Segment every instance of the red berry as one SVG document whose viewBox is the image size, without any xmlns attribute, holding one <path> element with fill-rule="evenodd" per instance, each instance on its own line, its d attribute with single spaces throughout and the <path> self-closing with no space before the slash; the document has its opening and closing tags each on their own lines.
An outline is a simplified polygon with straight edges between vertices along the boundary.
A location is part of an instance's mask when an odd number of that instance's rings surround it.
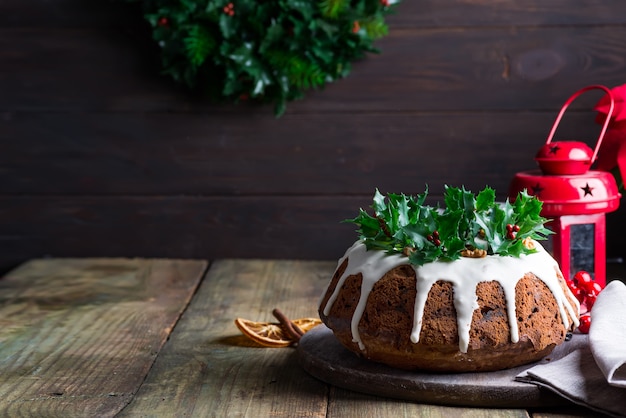
<svg viewBox="0 0 626 418">
<path fill-rule="evenodd" d="M 579 271 L 574 275 L 573 280 L 577 287 L 581 288 L 586 291 L 590 291 L 588 290 L 592 287 L 593 280 L 591 276 L 588 272 L 584 271 Z"/>
<path fill-rule="evenodd" d="M 440 238 L 439 233 L 436 229 L 434 232 L 433 230 L 433 236 L 435 239 L 439 239 Z"/>
<path fill-rule="evenodd" d="M 515 232 L 519 232 L 520 228 L 518 225 L 513 225 L 513 231 Z"/>
<path fill-rule="evenodd" d="M 587 314 L 580 317 L 580 323 L 578 327 L 578 330 L 582 333 L 587 334 L 589 331 L 591 323 L 591 315 Z"/>
<path fill-rule="evenodd" d="M 433 243 L 435 244 L 433 245 L 439 246 L 441 245 L 441 241 L 439 239 L 435 238 Z"/>
<path fill-rule="evenodd" d="M 595 297 L 597 297 L 600 293 L 602 290 L 602 286 L 598 283 L 594 281 L 591 285 L 591 287 L 588 291 L 588 294 L 592 295 Z"/>
<path fill-rule="evenodd" d="M 513 230 L 513 225 L 511 224 L 507 224 L 506 227 L 507 231 L 510 232 Z"/>
<path fill-rule="evenodd" d="M 586 296 L 584 291 L 576 286 L 573 281 L 569 280 L 566 281 L 568 287 L 576 299 L 581 303 L 585 300 L 585 296 Z"/>
<path fill-rule="evenodd" d="M 591 288 L 585 295 L 584 302 L 588 310 L 591 310 L 596 301 L 598 295 L 602 290 L 602 289 L 601 285 L 596 282 L 593 282 Z"/>
</svg>

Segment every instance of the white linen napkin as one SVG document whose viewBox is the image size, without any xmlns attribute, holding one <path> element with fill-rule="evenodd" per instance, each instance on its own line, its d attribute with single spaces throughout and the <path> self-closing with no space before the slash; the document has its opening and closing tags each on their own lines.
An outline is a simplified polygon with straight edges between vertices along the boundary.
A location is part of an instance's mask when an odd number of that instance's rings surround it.
<svg viewBox="0 0 626 418">
<path fill-rule="evenodd" d="M 598 366 L 602 371 L 610 385 L 626 389 L 626 286 L 623 282 L 615 280 L 609 283 L 606 287 L 598 296 L 592 310 L 592 320 L 589 335 L 589 342 L 591 350 Z"/>
<path fill-rule="evenodd" d="M 626 285 L 618 280 L 612 280 L 600 294 L 592 309 L 592 318 L 588 342 L 560 359 L 531 367 L 517 376 L 516 380 L 535 384 L 549 389 L 577 404 L 583 405 L 593 410 L 614 416 L 626 417 Z"/>
</svg>

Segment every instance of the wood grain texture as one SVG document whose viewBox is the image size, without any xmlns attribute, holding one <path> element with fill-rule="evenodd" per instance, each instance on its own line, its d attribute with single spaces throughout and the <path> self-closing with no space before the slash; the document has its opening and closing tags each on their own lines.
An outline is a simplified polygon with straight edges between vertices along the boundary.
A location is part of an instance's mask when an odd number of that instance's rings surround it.
<svg viewBox="0 0 626 418">
<path fill-rule="evenodd" d="M 237 253 L 241 258 L 288 258 L 318 260 L 337 260 L 357 238 L 355 225 L 341 223 L 341 220 L 356 217 L 359 208 L 370 209 L 373 195 L 363 196 L 253 196 L 231 197 L 172 196 L 156 197 L 19 197 L 0 198 L 0 268 L 5 270 L 30 257 L 108 256 L 204 258 L 207 254 L 223 258 Z M 609 233 L 607 253 L 610 257 L 622 256 L 626 243 L 623 234 Z M 607 215 L 607 231 L 622 231 L 623 211 Z"/>
<path fill-rule="evenodd" d="M 372 114 L 347 127 L 345 114 L 288 115 L 279 120 L 251 116 L 244 125 L 236 115 L 130 114 L 88 114 L 78 118 L 74 114 L 36 113 L 19 113 L 6 118 L 0 131 L 0 195 L 87 195 L 94 196 L 125 195 L 129 196 L 226 195 L 373 195 L 375 187 L 387 192 L 421 193 L 427 183 L 433 195 L 442 194 L 444 184 L 463 185 L 474 191 L 489 183 L 504 198 L 516 172 L 537 168 L 533 157 L 545 141 L 558 111 L 541 113 L 465 112 L 456 116 L 444 112 Z M 595 113 L 590 111 L 567 112 L 554 140 L 577 139 L 594 145 L 601 127 L 594 122 Z M 26 134 L 36 128 L 39 135 Z"/>
<path fill-rule="evenodd" d="M 548 2 L 537 0 L 512 1 L 458 0 L 425 0 L 417 1 L 403 0 L 397 8 L 397 12 L 388 18 L 393 27 L 434 27 L 522 25 L 604 25 L 626 24 L 626 19 L 623 14 L 613 12 L 617 4 L 610 0 L 578 0 L 575 7 L 571 7 L 571 0 L 555 0 Z M 62 27 L 101 27 L 122 26 L 138 21 L 132 14 L 139 9 L 135 4 L 112 0 L 96 0 L 88 2 L 73 0 L 37 1 L 36 7 L 25 8 L 20 0 L 4 0 L 0 5 L 0 27 L 25 27 L 32 26 L 53 28 Z"/>
<path fill-rule="evenodd" d="M 626 3 L 611 0 L 497 1 L 471 0 L 404 0 L 389 21 L 391 33 L 376 44 L 382 52 L 355 63 L 350 76 L 291 104 L 281 120 L 273 117 L 271 107 L 216 105 L 204 101 L 159 74 L 158 52 L 137 5 L 121 0 L 53 0 L 30 2 L 3 0 L 0 5 L 0 270 L 44 254 L 93 256 L 252 257 L 335 259 L 353 236 L 339 221 L 362 205 L 368 206 L 373 190 L 413 193 L 422 191 L 426 182 L 437 195 L 444 184 L 463 185 L 474 190 L 489 184 L 503 195 L 514 172 L 533 167 L 533 158 L 561 105 L 575 91 L 588 84 L 621 85 L 625 80 Z M 598 97 L 592 95 L 574 103 L 564 121 L 563 138 L 592 139 L 598 127 L 589 111 Z M 626 240 L 614 232 L 625 228 L 624 208 L 609 219 L 609 255 L 624 255 Z"/>
<path fill-rule="evenodd" d="M 533 110 L 558 109 L 570 94 L 587 84 L 623 85 L 626 65 L 623 59 L 623 41 L 626 37 L 626 26 L 557 27 L 520 27 L 396 29 L 378 43 L 381 53 L 356 63 L 349 77 L 327 86 L 323 91 L 311 91 L 305 99 L 288 105 L 288 113 L 307 113 L 404 111 Z M 257 113 L 273 118 L 271 106 L 260 107 L 204 104 L 159 74 L 156 61 L 136 50 L 149 51 L 143 43 L 135 44 L 115 30 L 11 28 L 0 30 L 0 48 L 3 58 L 3 94 L 0 98 L 0 108 L 21 111 L 83 112 L 87 111 L 236 113 L 240 118 Z"/>
<path fill-rule="evenodd" d="M 0 242 L 5 250 L 0 255 L 5 267 L 33 252 L 42 256 L 67 256 L 67 252 L 80 256 L 88 256 L 93 252 L 108 256 L 153 254 L 162 257 L 169 253 L 185 254 L 184 258 L 201 258 L 206 254 L 239 254 L 243 257 L 338 259 L 355 239 L 354 226 L 339 224 L 341 220 L 357 216 L 359 205 L 371 205 L 371 198 L 322 197 L 243 197 L 238 199 L 214 197 L 110 198 L 64 198 L 60 200 L 44 198 L 14 197 L 0 202 Z M 45 225 L 46 233 L 41 232 Z"/>
<path fill-rule="evenodd" d="M 461 418 L 528 418 L 529 414 L 525 410 L 517 409 L 469 408 L 417 404 L 409 402 L 389 399 L 360 393 L 331 386 L 330 393 L 330 399 L 327 418 L 342 418 L 383 417 L 417 417 L 440 418 L 456 417 Z"/>
<path fill-rule="evenodd" d="M 305 263 L 296 261 L 220 260 L 213 263 L 189 309 L 182 318 L 133 402 L 122 412 L 121 417 L 144 416 L 243 416 L 256 417 L 267 416 L 288 417 L 299 416 L 322 417 L 326 415 L 327 387 L 298 368 L 295 350 L 289 348 L 275 349 L 256 346 L 240 333 L 234 324 L 234 318 L 241 317 L 255 321 L 274 321 L 271 310 L 277 306 L 287 315 L 293 318 L 316 316 L 315 302 L 333 267 L 329 262 Z"/>
<path fill-rule="evenodd" d="M 306 374 L 298 365 L 295 351 L 290 348 L 275 349 L 258 347 L 241 335 L 232 322 L 236 316 L 258 321 L 274 321 L 270 311 L 276 307 L 292 318 L 317 316 L 316 303 L 336 264 L 328 262 L 273 261 L 255 260 L 219 260 L 212 265 L 190 307 L 183 316 L 136 397 L 121 413 L 119 417 L 170 416 L 289 417 L 300 416 L 314 417 L 387 416 L 442 416 L 458 409 L 427 405 L 407 404 L 388 399 L 364 396 L 328 386 Z M 495 417 L 526 417 L 526 412 L 517 410 L 500 410 Z M 482 417 L 493 416 L 489 410 L 463 410 L 467 417 Z"/>
<path fill-rule="evenodd" d="M 207 263 L 199 260 L 97 259 L 35 259 L 8 273 L 0 282 L 0 409 L 5 416 L 85 417 L 161 417 L 178 416 L 217 417 L 364 417 L 440 417 L 457 416 L 467 418 L 529 418 L 528 412 L 520 409 L 486 409 L 426 405 L 368 395 L 327 385 L 307 374 L 300 366 L 294 348 L 262 348 L 241 335 L 233 322 L 235 316 L 260 321 L 275 321 L 270 312 L 276 306 L 292 318 L 315 317 L 320 296 L 337 263 L 290 260 L 218 260 L 206 271 Z M 535 418 L 597 417 L 580 407 L 530 411 Z"/>
<path fill-rule="evenodd" d="M 515 377 L 531 366 L 524 365 L 505 370 L 483 373 L 447 373 L 442 374 L 425 372 L 400 370 L 357 357 L 354 353 L 345 349 L 333 334 L 332 330 L 323 325 L 310 331 L 301 339 L 297 350 L 302 367 L 312 375 L 332 385 L 370 394 L 421 403 L 442 405 L 487 408 L 525 409 L 539 407 L 546 408 L 571 404 L 570 402 L 547 389 L 515 381 Z M 586 338 L 575 335 L 571 342 L 558 346 L 550 354 L 550 361 L 555 361 L 564 357 L 586 344 Z"/>
<path fill-rule="evenodd" d="M 12 416 L 81 417 L 88 416 L 113 417 L 127 404 L 138 389 L 174 325 L 187 305 L 207 266 L 205 261 L 178 260 L 113 259 L 51 259 L 30 261 L 0 279 L 0 407 L 3 415 Z"/>
</svg>

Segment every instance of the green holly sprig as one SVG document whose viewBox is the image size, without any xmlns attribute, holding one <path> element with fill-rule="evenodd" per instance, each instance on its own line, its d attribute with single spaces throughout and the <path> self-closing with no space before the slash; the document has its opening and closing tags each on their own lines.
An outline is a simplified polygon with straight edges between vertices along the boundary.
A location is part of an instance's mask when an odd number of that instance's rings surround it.
<svg viewBox="0 0 626 418">
<path fill-rule="evenodd" d="M 389 32 L 384 20 L 398 0 L 132 0 L 127 1 L 142 1 L 144 16 L 152 28 L 152 37 L 160 47 L 163 72 L 192 89 L 219 101 L 233 102 L 250 101 L 274 103 L 277 117 L 284 113 L 288 101 L 301 98 L 308 89 L 322 89 L 326 84 L 349 75 L 352 62 L 363 57 L 369 52 L 378 52 L 372 43 Z"/>
<path fill-rule="evenodd" d="M 537 198 L 522 191 L 512 203 L 508 199 L 503 203 L 496 202 L 494 189 L 487 187 L 476 195 L 464 188 L 446 187 L 444 195 L 445 208 L 433 207 L 424 204 L 429 190 L 416 196 L 389 193 L 386 197 L 376 190 L 373 201 L 374 216 L 361 209 L 357 217 L 344 221 L 357 224 L 359 236 L 369 250 L 382 250 L 388 253 L 405 253 L 412 264 L 419 265 L 438 260 L 447 261 L 458 259 L 464 251 L 484 250 L 487 255 L 518 256 L 536 251 L 523 244 L 526 238 L 538 240 L 545 239 L 551 232 L 544 224 L 549 220 L 540 216 L 542 204 Z"/>
</svg>

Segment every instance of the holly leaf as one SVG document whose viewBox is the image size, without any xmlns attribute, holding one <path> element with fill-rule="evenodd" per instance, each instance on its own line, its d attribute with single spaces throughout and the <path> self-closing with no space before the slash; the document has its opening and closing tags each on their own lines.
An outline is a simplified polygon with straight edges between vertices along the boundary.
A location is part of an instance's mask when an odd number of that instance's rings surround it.
<svg viewBox="0 0 626 418">
<path fill-rule="evenodd" d="M 524 192 L 519 195 L 513 203 L 507 200 L 501 203 L 495 201 L 495 190 L 487 187 L 476 195 L 466 189 L 446 186 L 444 195 L 445 209 L 425 205 L 428 190 L 416 196 L 390 193 L 386 196 L 376 189 L 372 206 L 374 216 L 361 209 L 357 217 L 344 221 L 357 224 L 359 237 L 369 249 L 383 250 L 388 253 L 406 253 L 412 264 L 419 265 L 438 260 L 447 261 L 458 259 L 465 249 L 485 249 L 489 255 L 516 256 L 534 252 L 524 244 L 524 238 L 543 239 L 552 232 L 543 225 L 548 221 L 540 215 L 542 205 L 540 201 Z"/>
<path fill-rule="evenodd" d="M 495 204 L 495 190 L 489 187 L 487 187 L 481 191 L 477 194 L 476 201 L 476 211 L 486 211 L 490 208 Z"/>
</svg>

